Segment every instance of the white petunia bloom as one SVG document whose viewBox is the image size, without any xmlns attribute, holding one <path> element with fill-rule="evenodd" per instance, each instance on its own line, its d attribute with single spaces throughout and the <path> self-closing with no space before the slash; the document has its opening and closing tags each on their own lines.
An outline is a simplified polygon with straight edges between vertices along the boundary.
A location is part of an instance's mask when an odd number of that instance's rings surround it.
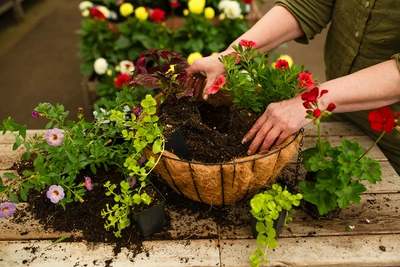
<svg viewBox="0 0 400 267">
<path fill-rule="evenodd" d="M 97 9 L 108 19 L 110 19 L 111 15 L 111 13 L 109 9 L 107 7 L 99 5 L 100 6 L 96 6 Z"/>
<path fill-rule="evenodd" d="M 219 7 L 221 6 L 220 10 L 225 14 L 227 18 L 232 19 L 236 19 L 240 17 L 241 15 L 242 9 L 241 11 L 240 4 L 236 1 L 230 1 L 226 0 L 220 2 Z"/>
<path fill-rule="evenodd" d="M 115 20 L 119 17 L 118 16 L 116 12 L 111 10 L 110 13 L 109 17 L 110 15 L 109 19 L 114 20 Z"/>
<path fill-rule="evenodd" d="M 124 74 L 128 74 L 131 75 L 135 68 L 133 62 L 128 60 L 124 60 L 119 63 L 119 69 L 120 73 Z"/>
<path fill-rule="evenodd" d="M 92 2 L 88 1 L 82 1 L 79 5 L 79 10 L 81 11 L 88 10 L 92 8 L 94 6 Z"/>
<path fill-rule="evenodd" d="M 106 73 L 108 65 L 107 60 L 103 58 L 99 58 L 95 60 L 94 65 L 94 70 L 98 75 L 102 75 Z"/>
</svg>

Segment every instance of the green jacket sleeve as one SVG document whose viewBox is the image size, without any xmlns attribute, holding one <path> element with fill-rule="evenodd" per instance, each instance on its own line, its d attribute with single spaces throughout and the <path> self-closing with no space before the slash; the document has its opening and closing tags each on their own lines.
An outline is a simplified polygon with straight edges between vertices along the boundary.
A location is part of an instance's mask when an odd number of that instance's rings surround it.
<svg viewBox="0 0 400 267">
<path fill-rule="evenodd" d="M 309 40 L 314 38 L 314 36 L 322 31 L 327 25 L 330 21 L 335 0 L 278 0 L 273 4 L 285 7 L 288 11 L 292 13 L 294 17 L 298 20 L 305 34 L 294 41 L 307 44 Z"/>
<path fill-rule="evenodd" d="M 391 58 L 395 59 L 397 61 L 397 65 L 400 72 L 400 53 L 396 53 L 398 54 L 394 54 Z"/>
</svg>

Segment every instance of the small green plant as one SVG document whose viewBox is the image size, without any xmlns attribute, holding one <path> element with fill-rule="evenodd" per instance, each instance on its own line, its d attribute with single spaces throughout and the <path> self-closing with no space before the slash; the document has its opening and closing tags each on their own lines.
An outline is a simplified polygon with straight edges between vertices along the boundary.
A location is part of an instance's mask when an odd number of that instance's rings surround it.
<svg viewBox="0 0 400 267">
<path fill-rule="evenodd" d="M 107 204 L 105 209 L 102 210 L 101 215 L 103 218 L 107 218 L 104 226 L 106 230 L 110 230 L 110 228 L 116 228 L 116 231 L 113 232 L 116 237 L 121 237 L 121 231 L 127 227 L 131 224 L 130 217 L 133 205 L 136 204 L 138 205 L 142 203 L 149 205 L 152 201 L 149 195 L 145 192 L 141 193 L 141 190 L 146 187 L 147 183 L 143 182 L 139 186 L 132 190 L 130 183 L 126 181 L 121 181 L 120 183 L 121 193 L 114 192 L 118 185 L 112 184 L 108 181 L 104 186 L 109 190 L 106 193 L 107 197 L 113 195 L 116 203 L 111 207 Z"/>
<path fill-rule="evenodd" d="M 360 194 L 366 191 L 366 187 L 360 181 L 367 181 L 373 184 L 381 180 L 381 165 L 375 160 L 365 155 L 376 145 L 386 132 L 390 132 L 394 129 L 400 130 L 398 124 L 399 122 L 397 118 L 400 117 L 400 112 L 393 114 L 392 110 L 387 106 L 381 108 L 370 112 L 368 117 L 372 129 L 381 133 L 377 140 L 366 150 L 357 142 L 352 142 L 348 140 L 344 140 L 341 145 L 333 147 L 328 141 L 324 142 L 321 141 L 321 127 L 320 122 L 322 118 L 330 115 L 335 106 L 333 103 L 329 104 L 326 110 L 321 111 L 318 105 L 318 99 L 328 92 L 328 90 L 320 90 L 316 87 L 302 94 L 303 105 L 307 110 L 307 118 L 313 119 L 318 128 L 318 138 L 314 147 L 309 148 L 302 152 L 303 165 L 306 170 L 315 174 L 315 181 L 302 181 L 299 186 L 306 201 L 316 205 L 320 215 L 324 215 L 338 207 L 343 208 L 347 207 L 352 203 L 359 204 L 361 199 Z"/>
<path fill-rule="evenodd" d="M 252 254 L 250 256 L 251 266 L 256 267 L 260 266 L 261 263 L 268 263 L 266 256 L 269 248 L 274 248 L 277 246 L 276 231 L 274 228 L 274 223 L 279 217 L 282 212 L 286 212 L 286 216 L 284 226 L 287 226 L 287 222 L 293 221 L 290 215 L 296 213 L 292 206 L 299 206 L 302 196 L 300 193 L 293 195 L 285 188 L 284 190 L 279 184 L 273 184 L 272 188 L 261 193 L 256 194 L 250 201 L 251 211 L 252 216 L 257 220 L 256 226 L 257 236 L 256 242 L 258 246 L 257 250 Z"/>
</svg>

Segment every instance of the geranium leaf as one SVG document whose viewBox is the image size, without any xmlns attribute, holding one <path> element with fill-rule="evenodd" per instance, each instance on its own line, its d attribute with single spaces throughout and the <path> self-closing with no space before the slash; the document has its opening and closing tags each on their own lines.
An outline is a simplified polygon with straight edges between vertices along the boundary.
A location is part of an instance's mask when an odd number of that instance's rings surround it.
<svg viewBox="0 0 400 267">
<path fill-rule="evenodd" d="M 359 195 L 360 194 L 366 191 L 366 187 L 357 181 L 352 181 L 350 184 L 341 190 L 340 190 L 335 193 L 338 197 L 337 201 L 340 208 L 349 207 L 351 201 L 352 202 L 358 204 L 359 204 L 361 199 Z"/>
<path fill-rule="evenodd" d="M 356 165 L 354 173 L 355 173 L 355 176 L 362 180 L 367 180 L 371 183 L 374 184 L 378 181 L 382 181 L 381 176 L 381 167 L 379 163 L 372 159 L 367 157 L 364 157 L 360 159 L 359 164 Z"/>
<path fill-rule="evenodd" d="M 300 183 L 299 182 L 299 186 L 302 191 L 303 197 L 305 200 L 316 205 L 317 205 L 318 210 L 320 215 L 326 214 L 330 211 L 334 210 L 337 206 L 337 204 L 336 200 L 337 196 L 334 194 L 326 190 L 320 190 L 316 189 L 315 184 L 314 182 L 304 181 Z"/>
</svg>

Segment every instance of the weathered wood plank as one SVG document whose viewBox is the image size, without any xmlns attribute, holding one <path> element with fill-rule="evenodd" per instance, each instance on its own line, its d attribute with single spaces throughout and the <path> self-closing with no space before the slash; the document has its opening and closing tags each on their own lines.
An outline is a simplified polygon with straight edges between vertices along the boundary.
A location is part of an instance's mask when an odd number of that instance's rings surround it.
<svg viewBox="0 0 400 267">
<path fill-rule="evenodd" d="M 314 267 L 331 266 L 350 266 L 354 267 L 359 266 L 400 266 L 400 240 L 399 235 L 364 235 L 355 237 L 351 236 L 309 237 L 295 238 L 280 238 L 276 249 L 268 251 L 267 258 L 271 263 L 265 266 L 310 266 Z M 243 240 L 225 240 L 221 241 L 221 266 L 238 267 L 245 267 L 249 266 L 249 255 L 255 251 L 257 247 L 254 239 L 245 239 Z"/>
<path fill-rule="evenodd" d="M 188 266 L 209 267 L 220 266 L 220 259 L 217 239 L 209 239 L 207 240 L 191 240 L 171 241 L 143 242 L 143 251 L 139 254 L 135 255 L 132 249 L 122 248 L 121 252 L 116 255 L 113 252 L 113 246 L 109 244 L 97 244 L 95 245 L 82 242 L 63 242 L 46 249 L 51 243 L 50 241 L 25 241 L 21 242 L 11 241 L 0 241 L 0 266 L 59 266 L 62 264 L 65 266 L 125 266 L 168 267 Z"/>
<path fill-rule="evenodd" d="M 355 235 L 380 234 L 386 234 L 393 233 L 400 234 L 400 194 L 363 194 L 360 204 L 352 205 L 348 208 L 343 209 L 340 214 L 339 218 L 331 220 L 314 220 L 307 214 L 303 210 L 299 209 L 293 217 L 293 223 L 292 221 L 286 229 L 286 226 L 280 236 L 287 237 L 327 236 Z M 220 226 L 220 233 L 219 235 L 221 239 L 251 238 L 250 215 L 249 204 L 245 203 L 241 203 L 230 208 L 227 218 L 232 220 L 231 224 Z M 345 229 L 347 225 L 351 225 L 355 226 L 354 232 L 349 232 Z M 249 224 L 235 223 L 236 221 L 243 222 L 247 221 Z M 233 228 L 232 225 L 238 225 Z"/>
<path fill-rule="evenodd" d="M 362 135 L 366 135 L 364 131 L 354 125 L 353 123 L 349 122 L 321 122 L 321 136 L 347 136 Z M 304 132 L 305 136 L 318 136 L 318 131 L 317 126 L 312 123 L 308 123 L 304 128 Z"/>
</svg>

